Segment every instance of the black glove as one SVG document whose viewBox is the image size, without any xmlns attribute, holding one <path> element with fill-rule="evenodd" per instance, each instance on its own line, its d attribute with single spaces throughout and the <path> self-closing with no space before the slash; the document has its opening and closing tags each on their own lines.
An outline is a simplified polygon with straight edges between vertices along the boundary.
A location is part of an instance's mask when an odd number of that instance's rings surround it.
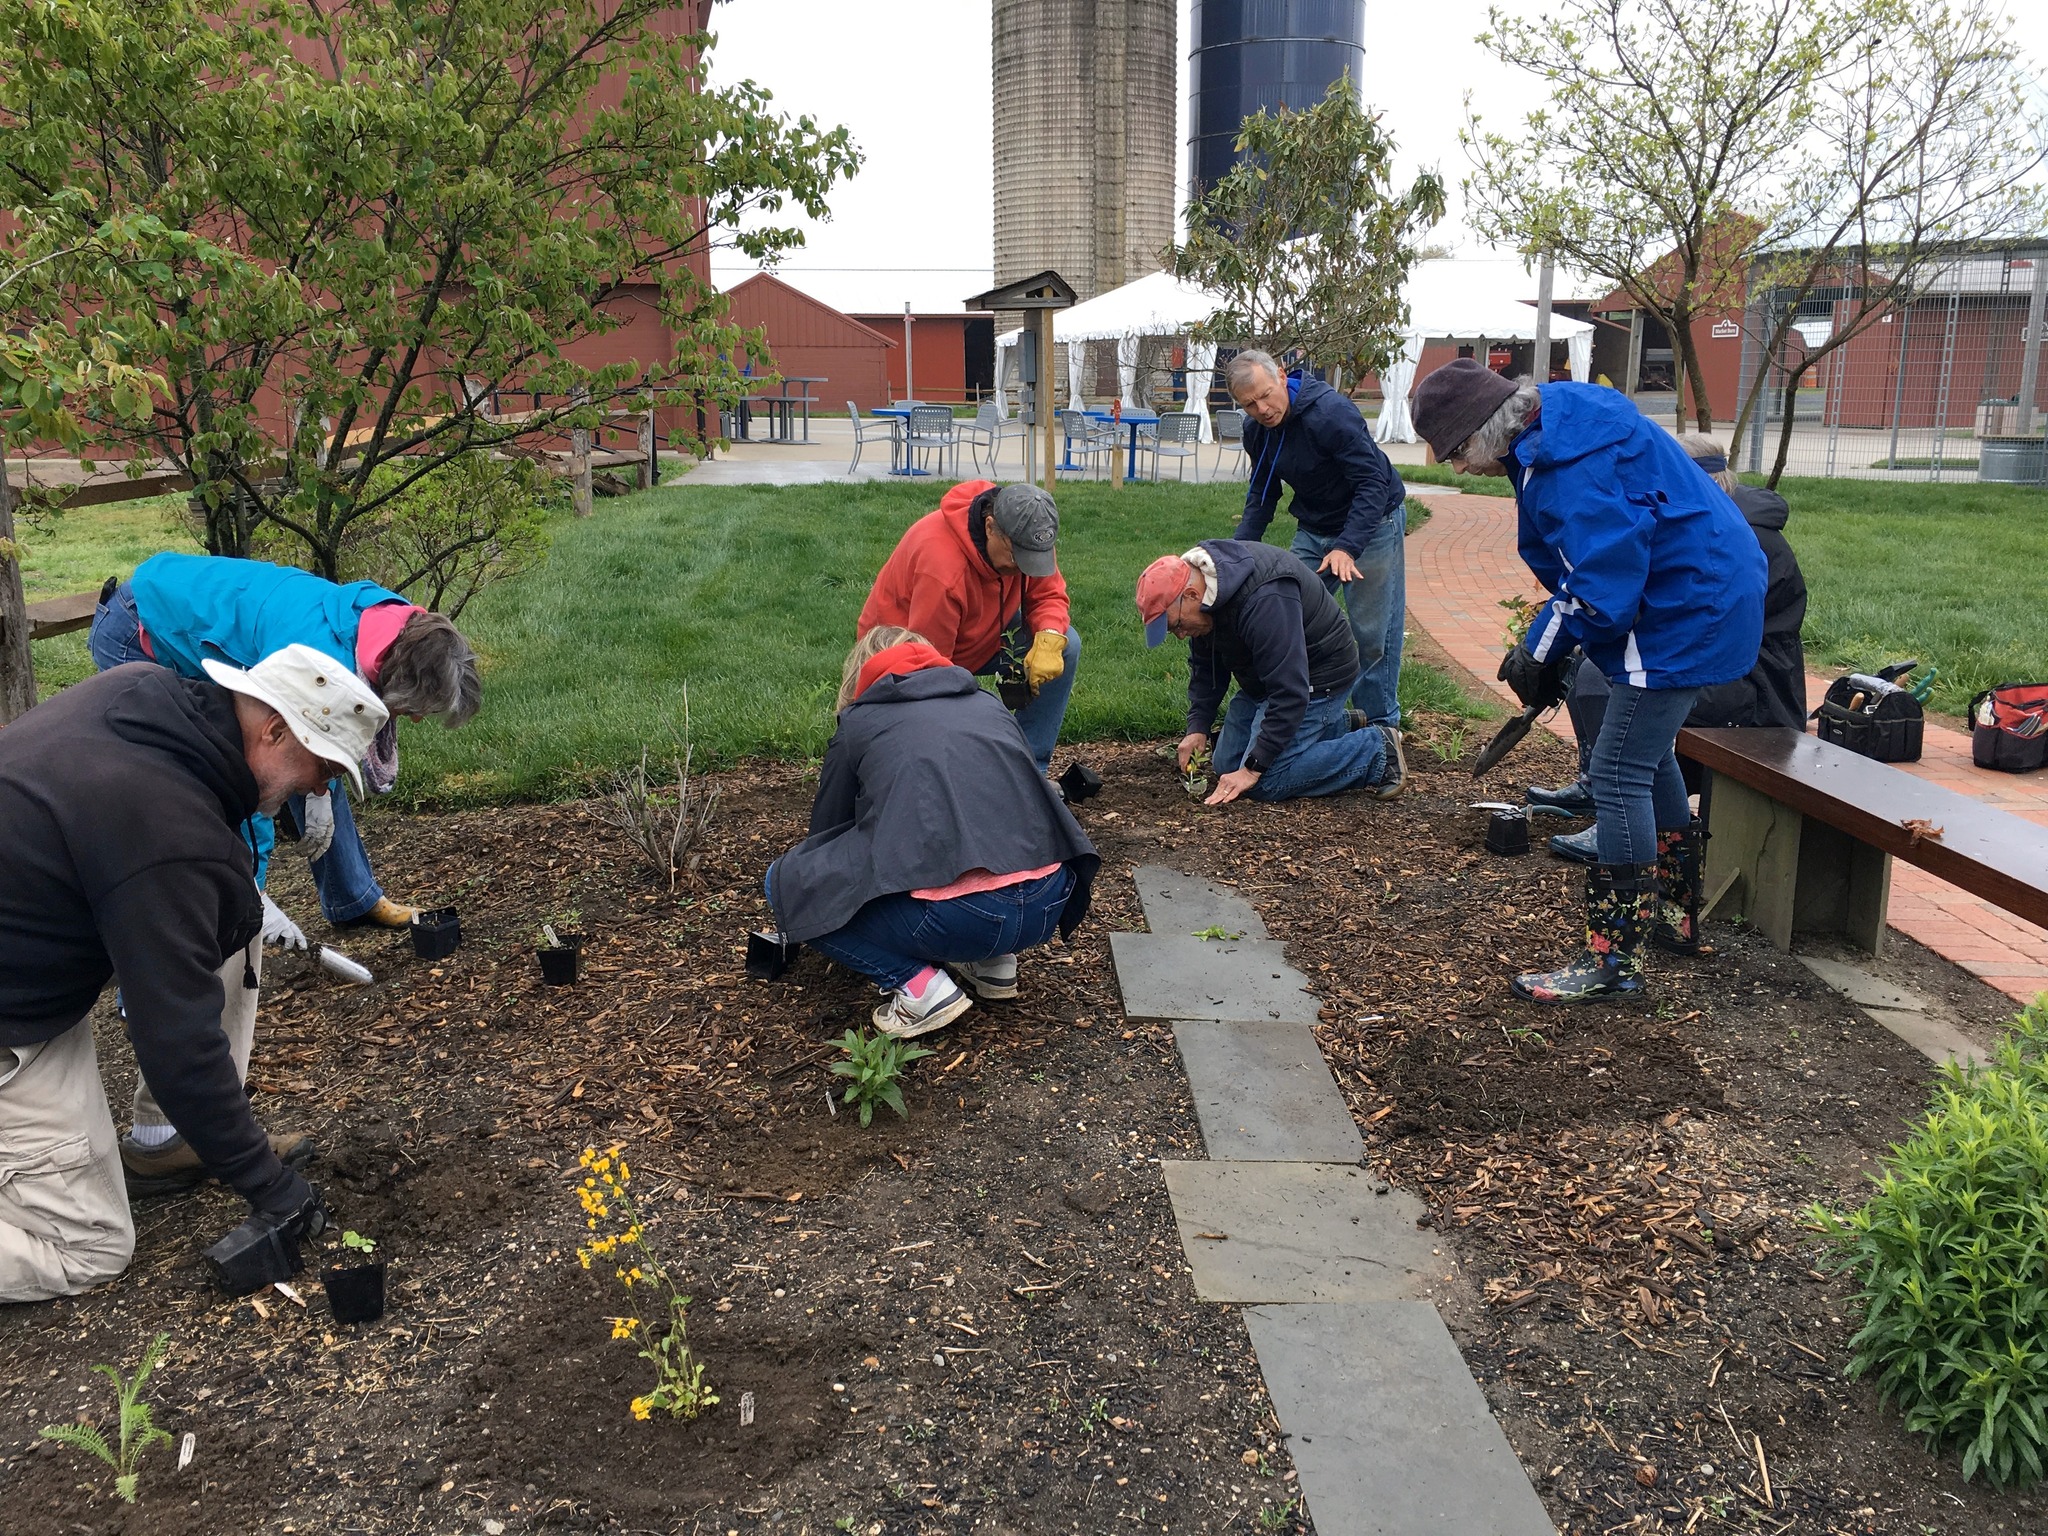
<svg viewBox="0 0 2048 1536">
<path fill-rule="evenodd" d="M 1568 651 L 1547 661 L 1537 661 L 1524 641 L 1516 644 L 1504 658 L 1497 676 L 1506 683 L 1526 707 L 1546 708 L 1562 701 L 1565 694 L 1565 678 L 1569 657 Z"/>
<path fill-rule="evenodd" d="M 319 1235 L 327 1224 L 328 1214 L 320 1193 L 296 1174 L 291 1177 L 303 1194 L 282 1209 L 257 1208 L 233 1231 L 205 1250 L 203 1256 L 214 1282 L 231 1296 L 247 1295 L 275 1282 L 287 1280 L 304 1268 L 299 1246 L 303 1239 Z"/>
</svg>

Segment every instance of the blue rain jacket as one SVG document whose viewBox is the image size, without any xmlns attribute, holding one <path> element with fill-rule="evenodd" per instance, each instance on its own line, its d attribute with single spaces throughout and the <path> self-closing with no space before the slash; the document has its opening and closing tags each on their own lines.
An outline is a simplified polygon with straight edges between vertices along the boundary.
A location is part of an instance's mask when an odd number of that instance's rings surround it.
<svg viewBox="0 0 2048 1536">
<path fill-rule="evenodd" d="M 1756 537 L 1730 498 L 1686 455 L 1674 438 L 1613 389 L 1571 382 L 1542 385 L 1539 418 L 1515 440 L 1508 454 L 1519 514 L 1518 550 L 1531 571 L 1551 594 L 1529 629 L 1528 648 L 1541 661 L 1577 644 L 1610 680 L 1652 689 L 1702 687 L 1744 678 L 1756 664 L 1762 635 L 1767 563 Z"/>
<path fill-rule="evenodd" d="M 245 669 L 291 643 L 305 643 L 356 671 L 356 643 L 362 612 L 380 603 L 408 600 L 370 581 L 340 585 L 301 570 L 253 560 L 165 552 L 140 564 L 129 581 L 137 612 L 157 661 L 186 677 L 205 678 L 201 660 L 214 658 Z"/>
</svg>

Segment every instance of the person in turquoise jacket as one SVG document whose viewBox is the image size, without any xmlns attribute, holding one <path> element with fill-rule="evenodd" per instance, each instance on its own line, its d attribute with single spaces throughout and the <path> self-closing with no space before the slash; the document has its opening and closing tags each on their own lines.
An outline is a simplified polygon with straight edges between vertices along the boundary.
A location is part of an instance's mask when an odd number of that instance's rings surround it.
<svg viewBox="0 0 2048 1536">
<path fill-rule="evenodd" d="M 384 701 L 391 715 L 364 764 L 366 782 L 387 792 L 396 776 L 395 726 L 400 714 L 416 721 L 435 714 L 452 728 L 467 721 L 480 704 L 481 689 L 473 651 L 448 619 L 370 581 L 339 584 L 294 568 L 259 561 L 166 552 L 143 562 L 126 582 L 110 581 L 102 592 L 88 640 L 94 663 L 103 670 L 137 660 L 151 660 L 189 678 L 204 678 L 203 662 L 214 660 L 245 668 L 292 643 L 304 644 L 348 662 Z M 289 803 L 329 922 L 402 928 L 416 910 L 387 898 L 376 880 L 347 801 L 334 784 L 325 795 L 296 797 Z M 263 884 L 274 836 L 268 817 L 256 819 L 257 883 Z M 305 942 L 288 920 L 268 906 L 271 926 L 265 937 Z"/>
<path fill-rule="evenodd" d="M 1767 561 L 1736 505 L 1666 432 L 1617 391 L 1587 384 L 1513 382 L 1467 358 L 1431 373 L 1417 389 L 1413 419 L 1438 456 L 1462 473 L 1508 476 L 1515 488 L 1521 557 L 1550 594 L 1498 674 L 1528 706 L 1561 701 L 1566 663 L 1575 647 L 1608 678 L 1612 691 L 1588 772 L 1598 816 L 1598 859 L 1588 880 L 1585 950 L 1560 970 L 1516 976 L 1513 990 L 1530 1001 L 1557 1003 L 1640 993 L 1645 942 L 1680 952 L 1699 952 L 1701 829 L 1693 818 L 1673 745 L 1700 689 L 1745 677 L 1756 663 L 1762 636 Z"/>
</svg>

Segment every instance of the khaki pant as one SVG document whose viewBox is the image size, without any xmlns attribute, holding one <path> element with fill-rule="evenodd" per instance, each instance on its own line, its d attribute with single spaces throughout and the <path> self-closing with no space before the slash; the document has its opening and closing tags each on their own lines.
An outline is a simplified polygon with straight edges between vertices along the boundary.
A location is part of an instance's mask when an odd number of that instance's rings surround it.
<svg viewBox="0 0 2048 1536">
<path fill-rule="evenodd" d="M 0 1047 L 0 1302 L 34 1301 L 81 1292 L 120 1276 L 133 1254 L 134 1236 L 117 1136 L 98 1069 L 92 1025 L 87 1019 L 55 1039 L 32 1046 Z M 254 939 L 246 952 L 236 952 L 219 970 L 224 996 L 222 1021 L 239 1077 L 246 1077 L 259 991 L 245 986 L 245 964 L 261 974 L 261 942 Z M 146 1085 L 137 1085 L 133 1116 L 141 1124 L 168 1123 Z"/>
</svg>

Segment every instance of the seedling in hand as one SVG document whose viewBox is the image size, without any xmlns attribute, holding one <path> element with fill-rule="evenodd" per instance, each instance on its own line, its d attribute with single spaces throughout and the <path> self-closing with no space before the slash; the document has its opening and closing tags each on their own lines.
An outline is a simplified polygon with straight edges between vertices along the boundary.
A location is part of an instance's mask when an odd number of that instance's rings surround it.
<svg viewBox="0 0 2048 1536">
<path fill-rule="evenodd" d="M 1184 787 L 1191 798 L 1203 799 L 1208 793 L 1212 785 L 1207 771 L 1211 763 L 1211 752 L 1206 748 L 1198 748 L 1190 757 L 1183 778 Z"/>
<path fill-rule="evenodd" d="M 154 1424 L 150 1405 L 141 1400 L 142 1388 L 167 1351 L 168 1333 L 158 1333 L 149 1346 L 131 1379 L 125 1380 L 114 1366 L 99 1363 L 91 1369 L 110 1378 L 116 1388 L 118 1412 L 118 1450 L 110 1446 L 101 1429 L 89 1424 L 48 1425 L 40 1430 L 40 1437 L 92 1453 L 116 1470 L 115 1493 L 125 1502 L 135 1504 L 139 1487 L 139 1463 L 143 1454 L 155 1443 L 170 1444 L 172 1436 Z"/>
</svg>

